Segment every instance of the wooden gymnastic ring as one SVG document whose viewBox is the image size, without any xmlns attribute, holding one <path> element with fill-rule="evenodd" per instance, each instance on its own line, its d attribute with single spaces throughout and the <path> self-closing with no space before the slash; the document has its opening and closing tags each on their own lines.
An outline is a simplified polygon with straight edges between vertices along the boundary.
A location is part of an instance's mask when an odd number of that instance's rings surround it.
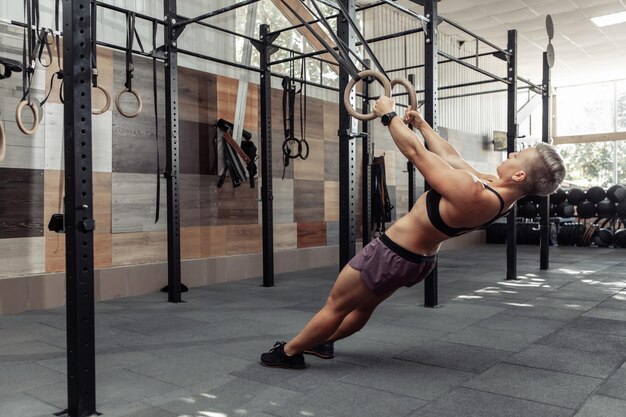
<svg viewBox="0 0 626 417">
<path fill-rule="evenodd" d="M 409 97 L 409 105 L 411 110 L 417 110 L 418 105 L 418 101 L 416 93 L 415 88 L 412 83 L 408 80 L 404 78 L 395 78 L 390 81 L 390 84 L 392 91 L 395 85 L 401 85 L 407 90 Z"/>
<path fill-rule="evenodd" d="M 118 109 L 119 113 L 128 118 L 133 118 L 137 116 L 142 110 L 142 100 L 140 96 L 133 90 L 126 88 L 119 92 L 115 100 L 117 111 Z M 137 107 L 135 111 L 130 113 L 126 112 L 121 108 L 120 101 L 121 96 L 125 93 L 129 93 L 136 97 L 137 103 Z"/>
<path fill-rule="evenodd" d="M 26 100 L 22 100 L 18 105 L 16 109 L 16 120 L 18 127 L 24 134 L 28 135 L 32 135 L 37 131 L 39 124 L 39 115 L 38 106 L 36 106 L 32 103 Z M 31 109 L 34 119 L 33 126 L 29 129 L 26 128 L 23 123 L 21 113 L 25 106 L 27 106 Z"/>
<path fill-rule="evenodd" d="M 377 116 L 373 112 L 366 114 L 362 114 L 355 111 L 350 102 L 350 94 L 353 88 L 359 80 L 351 79 L 345 89 L 343 99 L 345 108 L 351 116 L 359 120 L 365 121 L 374 120 Z M 384 95 L 391 98 L 391 86 L 388 80 L 382 73 L 372 70 L 366 70 L 358 73 L 361 80 L 367 77 L 371 77 L 377 80 L 384 88 Z"/>
<path fill-rule="evenodd" d="M 98 85 L 99 86 L 92 87 L 94 88 L 101 91 L 104 95 L 106 100 L 106 104 L 100 109 L 94 109 L 92 106 L 92 114 L 95 115 L 99 115 L 104 113 L 109 110 L 109 109 L 111 105 L 111 97 L 109 93 L 102 87 Z M 119 111 L 119 106 L 118 109 Z"/>
<path fill-rule="evenodd" d="M 5 157 L 6 149 L 6 138 L 5 134 L 4 125 L 0 119 L 0 161 L 3 161 Z"/>
</svg>

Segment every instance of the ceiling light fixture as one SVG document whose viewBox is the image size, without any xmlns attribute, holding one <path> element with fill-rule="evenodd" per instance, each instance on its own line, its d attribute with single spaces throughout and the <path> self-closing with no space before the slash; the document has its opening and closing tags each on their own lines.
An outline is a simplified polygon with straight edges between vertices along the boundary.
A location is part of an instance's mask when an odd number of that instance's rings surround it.
<svg viewBox="0 0 626 417">
<path fill-rule="evenodd" d="M 620 12 L 592 18 L 591 19 L 596 26 L 601 27 L 613 25 L 626 22 L 626 11 Z"/>
</svg>

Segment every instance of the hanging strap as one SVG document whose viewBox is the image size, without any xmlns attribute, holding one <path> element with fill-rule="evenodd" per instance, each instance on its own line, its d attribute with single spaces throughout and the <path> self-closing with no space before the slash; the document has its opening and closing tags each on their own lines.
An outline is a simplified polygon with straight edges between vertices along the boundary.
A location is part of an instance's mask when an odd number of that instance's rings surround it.
<svg viewBox="0 0 626 417">
<path fill-rule="evenodd" d="M 24 30 L 22 62 L 23 68 L 22 98 L 16 109 L 16 122 L 19 128 L 24 134 L 31 135 L 35 133 L 39 125 L 39 106 L 37 106 L 31 101 L 30 92 L 31 85 L 36 63 L 34 55 L 38 37 L 37 29 L 39 25 L 38 0 L 25 0 L 24 5 L 25 19 L 27 22 L 27 26 Z M 33 118 L 33 126 L 29 128 L 24 125 L 22 118 L 22 112 L 25 107 L 30 108 Z"/>
<path fill-rule="evenodd" d="M 157 22 L 153 20 L 152 37 L 152 45 L 153 43 L 152 57 L 153 93 L 155 128 L 156 154 L 156 198 L 155 219 L 155 223 L 157 223 L 159 219 L 160 205 L 160 177 L 161 173 L 160 164 L 159 139 L 159 133 L 158 126 L 159 122 L 158 115 L 158 103 L 157 66 L 156 50 L 157 50 L 156 42 L 157 32 Z"/>
<path fill-rule="evenodd" d="M 134 12 L 127 12 L 126 17 L 127 28 L 126 35 L 126 49 L 125 58 L 126 74 L 124 87 L 126 88 L 119 92 L 116 98 L 116 106 L 120 114 L 128 118 L 134 118 L 141 112 L 143 103 L 139 94 L 132 89 L 132 80 L 134 76 L 134 71 L 135 67 L 133 61 L 133 48 L 135 37 L 142 52 L 145 52 L 139 36 L 135 26 L 136 16 Z M 125 93 L 129 93 L 133 95 L 137 102 L 137 108 L 132 112 L 128 112 L 122 109 L 120 102 L 121 96 Z"/>
<path fill-rule="evenodd" d="M 55 79 L 62 80 L 59 89 L 59 99 L 61 103 L 64 103 L 63 91 L 64 81 L 64 76 L 60 56 L 60 39 L 59 30 L 60 0 L 55 0 L 55 30 L 50 32 L 54 39 L 56 51 L 58 70 L 50 77 L 50 88 L 41 104 L 42 107 L 48 100 L 54 88 Z M 52 65 L 53 59 L 51 59 L 48 66 Z M 47 32 L 45 35 L 47 40 Z M 49 49 L 51 47 L 47 44 Z"/>
<path fill-rule="evenodd" d="M 305 59 L 302 57 L 301 64 L 301 71 L 300 71 L 302 82 L 301 80 L 299 93 L 300 125 L 301 136 L 300 141 L 301 149 L 298 156 L 303 160 L 307 160 L 309 153 L 309 146 L 306 140 L 306 131 L 307 109 L 307 92 Z"/>
</svg>

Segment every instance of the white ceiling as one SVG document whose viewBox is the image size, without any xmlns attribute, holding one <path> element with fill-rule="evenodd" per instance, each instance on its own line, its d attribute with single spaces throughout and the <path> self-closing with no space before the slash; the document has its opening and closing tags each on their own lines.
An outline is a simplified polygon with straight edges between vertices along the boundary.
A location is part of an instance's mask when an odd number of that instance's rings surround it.
<svg viewBox="0 0 626 417">
<path fill-rule="evenodd" d="M 552 41 L 555 51 L 556 60 L 552 72 L 553 86 L 561 86 L 626 78 L 626 23 L 601 28 L 597 27 L 589 18 L 626 10 L 626 0 L 442 0 L 439 4 L 439 13 L 481 36 L 502 47 L 506 47 L 508 30 L 515 28 L 518 32 L 518 75 L 539 82 L 542 76 L 542 53 L 546 48 L 548 41 L 545 25 L 546 14 L 551 14 L 554 23 L 555 35 Z M 474 38 L 447 24 L 443 23 L 438 27 L 441 32 L 459 39 L 470 41 Z M 422 14 L 424 8 L 407 0 L 398 2 Z"/>
</svg>

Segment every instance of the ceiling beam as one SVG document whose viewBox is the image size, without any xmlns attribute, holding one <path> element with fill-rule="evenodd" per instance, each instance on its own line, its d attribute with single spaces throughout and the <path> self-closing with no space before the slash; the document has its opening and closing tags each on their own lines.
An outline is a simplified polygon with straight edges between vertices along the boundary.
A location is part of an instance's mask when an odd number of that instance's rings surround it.
<svg viewBox="0 0 626 417">
<path fill-rule="evenodd" d="M 283 0 L 287 3 L 306 21 L 311 21 L 316 19 L 299 0 Z M 309 31 L 306 27 L 302 26 L 297 28 L 297 29 L 305 38 L 314 49 L 318 51 L 327 50 L 318 39 L 313 35 Z M 290 22 L 293 25 L 301 25 L 301 21 L 286 7 L 282 0 L 272 0 L 272 2 Z M 326 33 L 319 24 L 315 23 L 311 24 L 311 26 L 316 32 L 319 35 L 333 48 L 336 46 L 334 42 Z M 334 72 L 338 74 L 339 72 L 339 67 L 337 62 L 331 54 L 326 53 L 321 55 L 325 60 L 335 63 L 337 65 L 329 65 Z"/>
<path fill-rule="evenodd" d="M 568 144 L 587 143 L 591 142 L 612 141 L 626 140 L 626 132 L 613 132 L 609 133 L 590 134 L 584 135 L 560 136 L 554 136 L 554 145 L 563 144 Z"/>
</svg>

